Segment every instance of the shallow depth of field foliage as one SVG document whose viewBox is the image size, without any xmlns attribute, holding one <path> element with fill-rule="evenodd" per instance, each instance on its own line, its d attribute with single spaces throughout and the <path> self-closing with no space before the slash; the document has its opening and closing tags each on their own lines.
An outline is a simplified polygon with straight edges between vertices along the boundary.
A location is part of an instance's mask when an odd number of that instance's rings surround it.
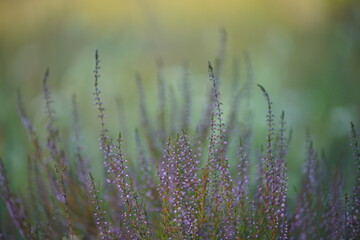
<svg viewBox="0 0 360 240">
<path fill-rule="evenodd" d="M 5 239 L 21 236 L 26 239 L 250 239 L 359 239 L 360 232 L 360 150 L 356 128 L 353 123 L 349 124 L 349 144 L 353 149 L 353 161 L 357 174 L 352 190 L 344 193 L 342 171 L 326 169 L 326 156 L 314 148 L 311 132 L 307 132 L 303 174 L 293 206 L 288 201 L 288 187 L 287 154 L 292 132 L 287 131 L 284 110 L 278 118 L 273 114 L 273 105 L 270 95 L 262 85 L 257 85 L 267 107 L 264 123 L 268 130 L 264 144 L 257 148 L 253 143 L 252 112 L 247 108 L 244 123 L 238 120 L 240 106 L 249 107 L 248 103 L 254 90 L 250 57 L 245 54 L 249 78 L 240 86 L 236 73 L 232 87 L 234 92 L 229 113 L 225 113 L 219 88 L 222 63 L 221 57 L 216 59 L 215 69 L 208 62 L 208 76 L 211 88 L 199 122 L 191 128 L 192 102 L 191 88 L 187 66 L 183 68 L 182 83 L 182 102 L 177 101 L 171 88 L 168 95 L 160 60 L 158 66 L 158 113 L 153 122 L 150 118 L 141 76 L 136 76 L 140 103 L 139 107 L 141 119 L 140 127 L 135 130 L 135 146 L 136 155 L 130 165 L 121 131 L 114 135 L 107 127 L 107 113 L 100 88 L 100 58 L 97 50 L 95 58 L 93 102 L 98 111 L 99 127 L 98 145 L 103 159 L 103 176 L 95 180 L 86 152 L 87 146 L 81 143 L 81 129 L 76 94 L 72 98 L 73 140 L 70 145 L 66 144 L 68 140 L 61 138 L 60 131 L 56 124 L 56 115 L 49 85 L 49 70 L 44 74 L 42 86 L 45 111 L 47 118 L 45 140 L 39 136 L 27 114 L 20 89 L 17 94 L 18 112 L 29 139 L 30 151 L 27 162 L 28 178 L 25 192 L 19 193 L 11 190 L 8 176 L 3 161 L 0 159 L 0 196 L 8 212 L 6 227 L 2 227 L 0 236 Z M 118 112 L 123 115 L 122 105 Z M 234 66 L 234 74 L 239 68 Z"/>
<path fill-rule="evenodd" d="M 219 1 L 215 0 L 181 1 L 150 0 L 126 1 L 19 0 L 0 2 L 0 193 L 0 239 L 62 239 L 100 238 L 191 239 L 233 239 L 242 238 L 277 239 L 357 239 L 359 232 L 359 183 L 358 134 L 360 126 L 360 54 L 360 4 L 358 0 L 326 1 L 298 0 L 263 1 L 239 0 Z M 101 60 L 97 54 L 94 76 L 94 49 L 99 49 Z"/>
</svg>

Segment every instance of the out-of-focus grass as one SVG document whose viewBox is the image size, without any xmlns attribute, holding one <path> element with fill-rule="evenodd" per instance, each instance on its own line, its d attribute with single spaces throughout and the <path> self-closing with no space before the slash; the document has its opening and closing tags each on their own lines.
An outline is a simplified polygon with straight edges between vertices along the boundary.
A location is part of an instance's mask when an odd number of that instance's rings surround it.
<svg viewBox="0 0 360 240">
<path fill-rule="evenodd" d="M 156 58 L 161 57 L 164 62 L 166 82 L 171 82 L 176 92 L 177 81 L 181 78 L 181 65 L 185 60 L 189 63 L 192 91 L 200 94 L 194 99 L 195 111 L 200 109 L 205 87 L 209 87 L 206 64 L 216 56 L 219 46 L 219 28 L 225 28 L 228 33 L 224 74 L 222 80 L 223 97 L 230 91 L 232 57 L 241 56 L 243 50 L 250 51 L 253 61 L 255 82 L 262 83 L 271 94 L 278 114 L 282 109 L 286 111 L 288 126 L 294 129 L 294 140 L 290 146 L 289 169 L 290 186 L 296 183 L 299 176 L 304 137 L 306 128 L 310 128 L 317 147 L 324 148 L 333 161 L 341 162 L 343 148 L 347 147 L 350 119 L 357 123 L 360 118 L 359 104 L 360 70 L 360 9 L 358 1 L 234 1 L 121 1 L 4 1 L 0 3 L 0 102 L 0 153 L 6 161 L 10 173 L 23 172 L 26 157 L 25 136 L 16 113 L 15 92 L 21 87 L 29 114 L 37 128 L 41 128 L 44 118 L 41 94 L 41 79 L 46 67 L 50 67 L 50 85 L 55 101 L 57 124 L 70 130 L 71 111 L 69 107 L 71 95 L 77 93 L 84 131 L 84 143 L 96 148 L 97 128 L 96 109 L 92 106 L 93 76 L 93 51 L 98 47 L 102 56 L 102 88 L 113 128 L 118 127 L 115 98 L 121 96 L 126 107 L 126 118 L 128 123 L 139 122 L 137 105 L 138 101 L 134 78 L 136 71 L 143 76 L 149 106 L 156 107 Z M 252 101 L 252 108 L 255 115 L 254 126 L 257 130 L 266 129 L 263 123 L 265 108 L 261 94 L 255 92 Z M 95 160 L 99 153 L 95 151 L 87 153 Z M 264 139 L 265 133 L 257 135 L 259 144 Z M 17 174 L 18 183 L 22 181 L 25 174 Z M 133 133 L 133 129 L 137 124 L 129 125 L 128 133 Z M 243 60 L 240 74 L 245 75 Z M 128 139 L 131 146 L 132 137 Z"/>
</svg>

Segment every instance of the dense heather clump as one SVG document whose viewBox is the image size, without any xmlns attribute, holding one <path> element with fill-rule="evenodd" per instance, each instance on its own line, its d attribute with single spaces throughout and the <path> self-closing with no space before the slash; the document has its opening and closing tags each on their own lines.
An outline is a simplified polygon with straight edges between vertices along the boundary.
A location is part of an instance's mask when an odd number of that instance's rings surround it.
<svg viewBox="0 0 360 240">
<path fill-rule="evenodd" d="M 199 123 L 194 123 L 192 117 L 192 98 L 189 73 L 186 64 L 183 70 L 182 89 L 183 103 L 173 96 L 177 89 L 167 87 L 163 70 L 163 63 L 158 59 L 158 103 L 157 122 L 150 118 L 140 75 L 135 75 L 139 94 L 140 123 L 135 132 L 135 159 L 128 157 L 122 134 L 117 132 L 114 138 L 105 124 L 107 117 L 99 85 L 100 59 L 96 50 L 94 76 L 95 80 L 94 103 L 97 107 L 100 124 L 98 143 L 103 159 L 103 179 L 96 179 L 92 176 L 89 156 L 85 156 L 87 146 L 81 145 L 80 118 L 75 95 L 72 99 L 73 111 L 73 149 L 69 150 L 56 125 L 56 116 L 52 104 L 51 92 L 48 87 L 49 71 L 46 71 L 43 81 L 43 93 L 47 119 L 45 144 L 43 144 L 26 113 L 20 92 L 18 92 L 18 111 L 32 147 L 28 160 L 28 195 L 12 193 L 3 162 L 0 158 L 0 197 L 5 204 L 13 224 L 8 228 L 0 227 L 0 238 L 9 239 L 20 237 L 27 239 L 279 239 L 360 239 L 360 148 L 355 127 L 351 122 L 350 143 L 353 148 L 357 177 L 351 193 L 344 193 L 342 179 L 339 170 L 329 176 L 324 169 L 325 155 L 317 152 L 308 133 L 304 170 L 297 192 L 293 210 L 289 208 L 288 199 L 287 152 L 291 134 L 287 132 L 284 111 L 279 119 L 274 116 L 271 98 L 263 86 L 257 85 L 264 96 L 267 106 L 266 120 L 267 134 L 263 147 L 257 150 L 253 148 L 252 137 L 251 115 L 249 105 L 253 82 L 253 77 L 249 54 L 245 53 L 245 61 L 248 71 L 246 80 L 241 88 L 239 80 L 239 58 L 234 59 L 234 79 L 231 92 L 232 102 L 228 118 L 224 112 L 219 87 L 225 54 L 226 32 L 221 37 L 222 44 L 215 62 L 215 70 L 209 61 L 208 70 L 211 89 Z M 239 105 L 246 113 L 245 124 L 238 119 Z M 124 104 L 118 99 L 119 116 L 123 116 Z M 256 167 L 256 174 L 252 174 L 252 167 Z M 126 125 L 122 119 L 119 125 Z"/>
</svg>

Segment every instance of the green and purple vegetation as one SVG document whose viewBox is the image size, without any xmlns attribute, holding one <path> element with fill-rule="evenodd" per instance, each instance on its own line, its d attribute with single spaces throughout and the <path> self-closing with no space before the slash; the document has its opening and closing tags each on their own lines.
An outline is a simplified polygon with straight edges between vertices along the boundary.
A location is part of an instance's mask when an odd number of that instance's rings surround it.
<svg viewBox="0 0 360 240">
<path fill-rule="evenodd" d="M 76 96 L 72 98 L 73 112 L 73 150 L 67 150 L 56 125 L 51 95 L 48 87 L 49 71 L 46 71 L 43 81 L 43 91 L 46 113 L 48 120 L 46 127 L 47 136 L 44 145 L 26 113 L 20 92 L 18 94 L 18 111 L 32 148 L 27 161 L 29 177 L 27 184 L 28 194 L 13 193 L 10 187 L 3 162 L 0 160 L 0 195 L 7 208 L 12 223 L 8 229 L 2 228 L 0 235 L 2 239 L 24 238 L 29 239 L 360 239 L 360 149 L 354 124 L 349 127 L 350 144 L 353 148 L 355 166 L 358 174 L 351 193 L 345 193 L 340 171 L 328 172 L 324 166 L 325 156 L 317 153 L 309 133 L 306 141 L 306 152 L 303 176 L 293 204 L 289 204 L 288 196 L 287 153 L 292 131 L 286 131 L 285 112 L 278 119 L 274 116 L 270 96 L 263 86 L 258 85 L 267 105 L 266 120 L 268 132 L 263 146 L 253 153 L 251 114 L 246 115 L 246 124 L 239 124 L 237 108 L 241 101 L 248 101 L 253 90 L 253 82 L 250 76 L 241 88 L 234 80 L 231 111 L 225 115 L 219 90 L 219 77 L 222 66 L 220 61 L 215 63 L 214 69 L 209 61 L 208 72 L 212 88 L 199 123 L 191 123 L 192 101 L 190 81 L 185 67 L 183 76 L 182 103 L 165 96 L 165 83 L 159 73 L 159 103 L 156 121 L 150 121 L 141 76 L 136 77 L 139 95 L 141 122 L 135 133 L 135 159 L 128 159 L 121 132 L 115 138 L 107 128 L 106 113 L 99 85 L 100 60 L 96 51 L 94 103 L 99 112 L 100 128 L 98 142 L 103 158 L 103 179 L 94 179 L 86 147 L 79 142 L 81 134 Z M 173 106 L 169 114 L 164 107 L 168 100 Z M 251 72 L 250 60 L 247 56 L 248 68 Z M 237 154 L 231 153 L 235 145 Z"/>
</svg>

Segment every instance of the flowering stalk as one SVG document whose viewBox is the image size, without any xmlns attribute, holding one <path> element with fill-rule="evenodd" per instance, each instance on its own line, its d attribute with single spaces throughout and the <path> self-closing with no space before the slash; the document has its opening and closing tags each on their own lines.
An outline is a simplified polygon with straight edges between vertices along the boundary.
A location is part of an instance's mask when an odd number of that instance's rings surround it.
<svg viewBox="0 0 360 240">
<path fill-rule="evenodd" d="M 353 187 L 352 192 L 348 206 L 346 219 L 347 231 L 347 236 L 351 239 L 358 239 L 360 236 L 360 147 L 358 141 L 358 135 L 354 125 L 351 121 L 351 134 L 350 138 L 351 142 L 351 145 L 353 149 L 353 155 L 355 160 L 355 164 L 357 171 L 356 181 Z"/>
<path fill-rule="evenodd" d="M 12 194 L 10 192 L 8 180 L 6 175 L 2 159 L 0 157 L 0 196 L 4 201 L 8 210 L 9 213 L 16 227 L 19 231 L 22 236 L 23 237 L 27 239 L 36 239 L 32 231 L 27 214 L 23 208 L 23 206 L 20 201 L 19 199 L 18 199 Z"/>
<path fill-rule="evenodd" d="M 105 124 L 105 109 L 100 97 L 101 92 L 98 87 L 99 73 L 100 68 L 99 63 L 100 63 L 98 51 L 95 52 L 95 68 L 94 72 L 95 80 L 95 86 L 94 97 L 95 103 L 98 107 L 99 113 L 98 117 L 100 118 L 101 125 L 99 142 L 100 148 L 103 152 L 104 160 L 104 164 L 106 171 L 107 182 L 116 186 L 119 194 L 120 205 L 125 208 L 122 212 L 122 214 L 127 224 L 124 225 L 124 230 L 127 236 L 131 238 L 138 238 L 145 239 L 151 236 L 147 218 L 145 211 L 138 201 L 138 197 L 133 187 L 131 178 L 129 176 L 126 170 L 127 169 L 125 155 L 122 151 L 122 142 L 121 133 L 117 139 L 117 145 L 113 144 L 107 134 L 108 130 Z"/>
<path fill-rule="evenodd" d="M 90 179 L 89 181 L 91 194 L 93 197 L 92 203 L 94 210 L 95 223 L 101 239 L 106 240 L 112 239 L 116 239 L 114 235 L 110 230 L 109 223 L 106 219 L 105 215 L 107 211 L 103 211 L 101 206 L 102 200 L 99 199 L 98 194 L 99 193 L 95 185 L 94 177 L 92 175 L 90 171 L 89 175 Z"/>
</svg>

